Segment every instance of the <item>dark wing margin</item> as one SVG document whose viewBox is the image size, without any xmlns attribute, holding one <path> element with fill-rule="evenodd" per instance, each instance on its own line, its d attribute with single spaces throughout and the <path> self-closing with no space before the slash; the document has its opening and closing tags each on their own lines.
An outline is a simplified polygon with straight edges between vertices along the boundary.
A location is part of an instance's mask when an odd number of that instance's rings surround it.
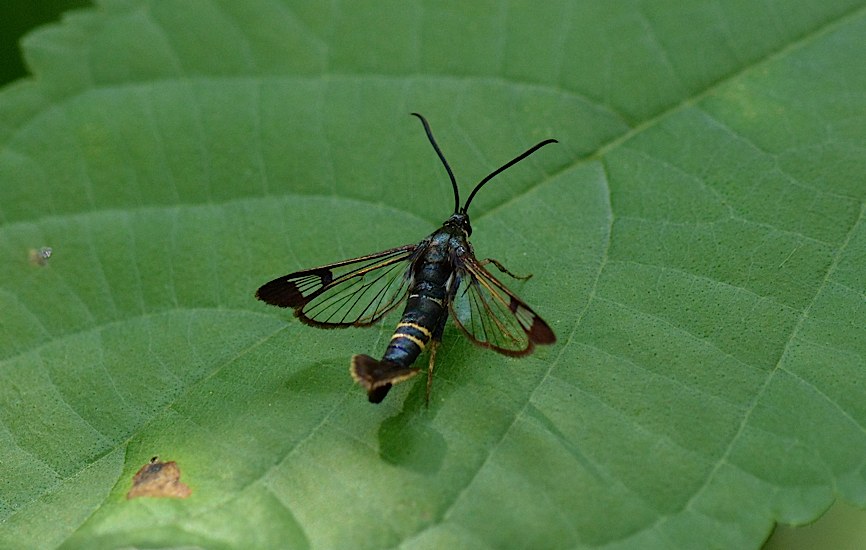
<svg viewBox="0 0 866 550">
<path fill-rule="evenodd" d="M 475 258 L 462 257 L 458 270 L 460 278 L 455 295 L 449 306 L 456 325 L 477 345 L 511 356 L 522 356 L 531 353 L 535 345 L 553 344 L 556 340 L 555 334 L 543 319 L 484 268 Z"/>
<path fill-rule="evenodd" d="M 323 328 L 331 328 L 369 325 L 377 321 L 401 302 L 410 284 L 411 272 L 409 268 L 417 250 L 417 245 L 407 245 L 372 254 L 282 276 L 263 285 L 256 292 L 256 298 L 271 305 L 293 308 L 297 317 L 306 324 Z"/>
</svg>

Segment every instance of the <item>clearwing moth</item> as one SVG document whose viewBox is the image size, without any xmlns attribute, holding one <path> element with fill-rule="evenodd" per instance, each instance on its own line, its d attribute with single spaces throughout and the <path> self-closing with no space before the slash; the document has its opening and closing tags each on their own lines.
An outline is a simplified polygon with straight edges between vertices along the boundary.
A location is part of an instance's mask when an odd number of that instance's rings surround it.
<svg viewBox="0 0 866 550">
<path fill-rule="evenodd" d="M 450 311 L 456 325 L 475 344 L 509 356 L 523 356 L 531 353 L 537 344 L 553 344 L 557 338 L 544 320 L 486 269 L 489 264 L 511 277 L 519 278 L 494 259 L 477 260 L 469 240 L 472 230 L 467 210 L 474 196 L 492 178 L 555 140 L 550 138 L 540 142 L 492 172 L 478 183 L 461 207 L 455 176 L 435 140 L 426 119 L 418 113 L 411 113 L 421 121 L 427 136 L 450 178 L 454 195 L 454 212 L 439 229 L 419 242 L 282 276 L 262 285 L 255 294 L 258 299 L 271 305 L 290 308 L 303 323 L 320 328 L 367 326 L 375 323 L 405 300 L 406 304 L 401 318 L 381 360 L 362 354 L 351 357 L 350 372 L 355 381 L 365 388 L 370 402 L 380 403 L 393 385 L 411 378 L 421 370 L 412 364 L 429 344 L 430 348 L 426 395 L 428 403 L 437 347 Z"/>
</svg>

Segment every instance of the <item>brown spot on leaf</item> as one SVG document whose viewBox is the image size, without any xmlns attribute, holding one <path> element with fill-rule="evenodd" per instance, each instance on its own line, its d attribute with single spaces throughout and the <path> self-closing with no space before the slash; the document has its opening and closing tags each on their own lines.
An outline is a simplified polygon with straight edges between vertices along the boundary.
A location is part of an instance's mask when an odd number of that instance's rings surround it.
<svg viewBox="0 0 866 550">
<path fill-rule="evenodd" d="M 51 256 L 53 252 L 51 247 L 42 247 L 39 249 L 30 249 L 28 252 L 28 259 L 31 265 L 39 266 L 43 266 L 47 265 L 48 261 Z"/>
<path fill-rule="evenodd" d="M 158 457 L 153 457 L 149 463 L 144 465 L 133 477 L 133 486 L 127 494 L 127 499 L 131 499 L 145 496 L 161 498 L 186 498 L 190 496 L 191 490 L 186 484 L 179 482 L 180 470 L 175 461 L 165 462 L 159 461 Z"/>
</svg>

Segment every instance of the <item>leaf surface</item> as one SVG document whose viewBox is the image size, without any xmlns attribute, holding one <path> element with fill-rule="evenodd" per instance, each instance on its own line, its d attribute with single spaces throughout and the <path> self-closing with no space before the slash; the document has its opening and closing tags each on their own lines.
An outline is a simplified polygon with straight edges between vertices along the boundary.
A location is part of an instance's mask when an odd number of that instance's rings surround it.
<svg viewBox="0 0 866 550">
<path fill-rule="evenodd" d="M 501 547 L 756 547 L 776 522 L 809 522 L 838 497 L 863 506 L 866 405 L 866 185 L 866 41 L 866 6 L 856 1 L 807 2 L 784 10 L 774 2 L 340 3 L 106 0 L 24 40 L 25 57 L 34 76 L 0 91 L 0 423 L 0 546 L 47 547 Z M 410 111 L 425 113 L 464 190 L 541 138 L 560 139 L 485 187 L 471 207 L 477 256 L 497 258 L 515 273 L 534 273 L 530 282 L 505 281 L 551 324 L 559 342 L 524 359 L 511 359 L 474 347 L 450 324 L 437 360 L 431 407 L 425 411 L 423 377 L 395 388 L 381 406 L 371 406 L 347 374 L 350 355 L 383 351 L 396 317 L 371 330 L 318 331 L 252 299 L 257 286 L 282 274 L 421 240 L 448 216 L 453 200 L 446 176 Z M 177 463 L 193 495 L 183 500 L 125 499 L 133 475 L 153 456 Z M 53 249 L 45 266 L 28 260 L 29 250 Z"/>
</svg>

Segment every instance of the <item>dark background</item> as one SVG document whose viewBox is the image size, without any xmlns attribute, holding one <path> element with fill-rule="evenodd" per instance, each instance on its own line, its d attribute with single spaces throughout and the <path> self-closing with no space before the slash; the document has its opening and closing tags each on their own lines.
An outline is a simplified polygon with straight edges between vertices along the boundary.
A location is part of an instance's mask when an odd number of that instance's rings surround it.
<svg viewBox="0 0 866 550">
<path fill-rule="evenodd" d="M 29 74 L 24 66 L 19 44 L 21 37 L 35 27 L 60 20 L 61 14 L 65 11 L 92 5 L 91 0 L 4 0 L 0 12 L 0 87 Z"/>
</svg>

